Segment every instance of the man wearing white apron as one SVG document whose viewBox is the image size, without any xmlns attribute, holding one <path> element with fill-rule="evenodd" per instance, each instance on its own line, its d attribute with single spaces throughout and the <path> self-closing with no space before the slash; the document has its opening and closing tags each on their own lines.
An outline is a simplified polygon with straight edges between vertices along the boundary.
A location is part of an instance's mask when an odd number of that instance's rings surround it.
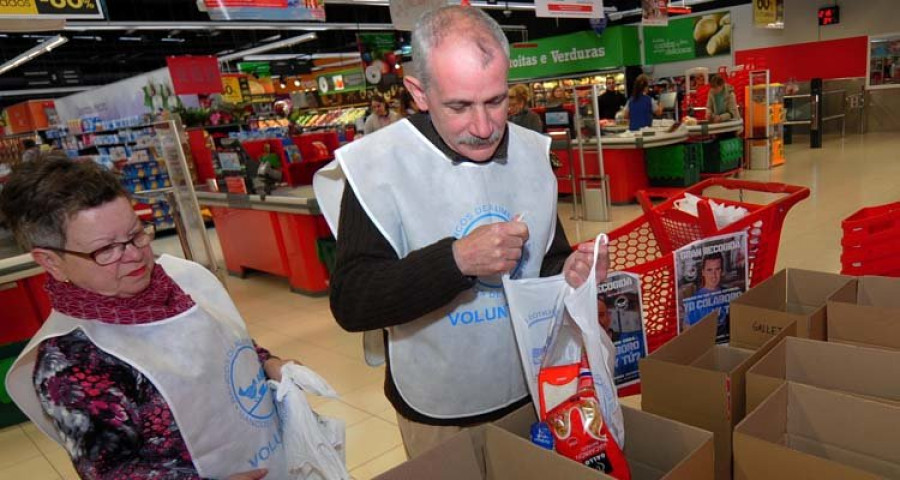
<svg viewBox="0 0 900 480">
<path fill-rule="evenodd" d="M 353 332 L 385 329 L 387 350 L 385 393 L 395 408 L 407 453 L 411 458 L 426 451 L 463 427 L 494 420 L 528 402 L 528 392 L 518 354 L 500 276 L 508 271 L 516 278 L 554 275 L 564 270 L 570 283 L 580 285 L 587 278 L 593 259 L 593 244 L 572 252 L 556 215 L 556 182 L 548 162 L 549 138 L 506 123 L 509 43 L 496 23 L 477 8 L 451 6 L 427 13 L 413 32 L 413 74 L 403 80 L 419 107 L 428 114 L 414 115 L 336 151 L 337 161 L 319 172 L 314 181 L 317 199 L 338 241 L 337 265 L 331 283 L 331 307 L 340 326 Z"/>
</svg>

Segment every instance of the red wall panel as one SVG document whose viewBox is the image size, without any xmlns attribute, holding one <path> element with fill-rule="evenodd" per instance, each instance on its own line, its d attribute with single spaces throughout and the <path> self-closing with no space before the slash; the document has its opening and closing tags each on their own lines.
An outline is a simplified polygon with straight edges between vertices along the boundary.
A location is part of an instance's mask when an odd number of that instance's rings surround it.
<svg viewBox="0 0 900 480">
<path fill-rule="evenodd" d="M 758 69 L 770 69 L 772 82 L 784 82 L 792 78 L 799 81 L 807 81 L 813 78 L 832 78 L 865 77 L 868 42 L 866 35 L 836 40 L 813 42 L 766 48 L 735 51 L 735 65 L 752 65 Z"/>
</svg>

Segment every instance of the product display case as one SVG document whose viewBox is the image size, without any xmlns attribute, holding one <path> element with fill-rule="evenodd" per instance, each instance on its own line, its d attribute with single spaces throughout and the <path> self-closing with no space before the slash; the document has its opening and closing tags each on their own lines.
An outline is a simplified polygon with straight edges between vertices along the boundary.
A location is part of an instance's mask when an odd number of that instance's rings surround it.
<svg viewBox="0 0 900 480">
<path fill-rule="evenodd" d="M 784 136 L 783 131 L 785 119 L 784 96 L 784 85 L 770 83 L 769 70 L 750 71 L 745 98 L 745 128 L 748 153 L 745 157 L 750 169 L 768 169 L 785 163 L 784 150 Z"/>
<path fill-rule="evenodd" d="M 527 82 L 523 82 L 531 88 L 533 104 L 536 107 L 544 107 L 548 106 L 548 100 L 551 93 L 555 87 L 562 85 L 567 94 L 567 102 L 572 101 L 572 88 L 582 86 L 587 86 L 596 85 L 600 86 L 601 92 L 605 91 L 605 84 L 607 76 L 613 76 L 616 81 L 616 90 L 625 95 L 626 89 L 625 71 L 619 70 L 613 70 L 605 72 L 599 72 L 588 75 L 580 75 L 569 77 L 539 80 L 534 80 Z"/>
</svg>

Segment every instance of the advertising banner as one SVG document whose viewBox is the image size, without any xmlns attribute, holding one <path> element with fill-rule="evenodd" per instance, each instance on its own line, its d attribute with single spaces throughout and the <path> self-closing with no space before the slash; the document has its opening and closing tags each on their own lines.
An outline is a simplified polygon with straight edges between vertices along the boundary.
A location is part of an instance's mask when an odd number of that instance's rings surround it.
<svg viewBox="0 0 900 480">
<path fill-rule="evenodd" d="M 172 80 L 175 93 L 180 95 L 187 94 L 203 94 L 220 93 L 223 86 L 217 58 L 213 56 L 171 56 L 166 59 Z"/>
<path fill-rule="evenodd" d="M 697 323 L 713 311 L 718 312 L 717 342 L 726 344 L 729 340 L 730 326 L 730 302 L 748 290 L 748 282 L 747 232 L 741 232 L 716 236 L 694 242 L 676 250 L 674 256 L 675 266 L 678 327 L 679 333 Z"/>
<path fill-rule="evenodd" d="M 647 26 L 666 26 L 669 24 L 668 9 L 668 0 L 642 0 L 642 25 Z"/>
<path fill-rule="evenodd" d="M 364 91 L 366 87 L 365 77 L 361 68 L 354 68 L 322 75 L 317 78 L 318 89 L 319 95 L 331 95 L 341 93 L 356 91 Z"/>
<path fill-rule="evenodd" d="M 401 83 L 396 67 L 400 61 L 395 52 L 399 46 L 395 33 L 357 33 L 357 39 L 366 81 L 369 85 L 377 86 L 380 91 L 387 91 L 393 85 Z"/>
<path fill-rule="evenodd" d="M 325 21 L 325 5 L 324 0 L 204 0 L 204 5 L 212 21 L 245 20 L 292 21 Z"/>
<path fill-rule="evenodd" d="M 600 18 L 604 16 L 603 4 L 603 0 L 536 0 L 535 5 L 536 17 L 565 18 Z"/>
<path fill-rule="evenodd" d="M 605 281 L 598 284 L 597 291 L 598 320 L 602 329 L 609 334 L 616 348 L 616 357 L 614 371 L 614 383 L 620 388 L 637 382 L 639 378 L 639 360 L 647 355 L 647 343 L 642 311 L 641 290 L 641 281 L 638 275 L 626 272 L 611 272 Z"/>
<path fill-rule="evenodd" d="M 7 0 L 0 2 L 0 18 L 27 19 L 69 19 L 103 19 L 104 15 L 99 0 Z"/>
<path fill-rule="evenodd" d="M 249 85 L 246 78 L 248 76 L 244 74 L 226 74 L 221 76 L 222 84 L 222 98 L 224 102 L 235 104 L 241 103 L 245 97 L 250 98 Z"/>
<path fill-rule="evenodd" d="M 667 27 L 653 28 L 644 29 L 644 50 L 646 63 L 651 65 L 656 64 L 697 59 L 720 55 L 727 55 L 731 53 L 732 31 L 731 16 L 728 11 L 720 11 L 693 17 L 671 20 Z"/>
<path fill-rule="evenodd" d="M 754 25 L 759 28 L 769 28 L 784 29 L 784 0 L 753 0 L 753 17 Z"/>
<path fill-rule="evenodd" d="M 601 36 L 592 31 L 579 32 L 511 45 L 509 81 L 564 75 L 574 73 L 595 71 L 639 64 L 638 36 L 636 27 L 622 26 L 609 27 Z"/>
</svg>

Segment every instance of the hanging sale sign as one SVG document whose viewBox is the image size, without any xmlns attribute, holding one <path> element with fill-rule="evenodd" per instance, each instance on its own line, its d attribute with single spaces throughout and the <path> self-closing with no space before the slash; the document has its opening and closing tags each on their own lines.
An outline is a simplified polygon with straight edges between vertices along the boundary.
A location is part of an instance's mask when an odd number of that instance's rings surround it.
<svg viewBox="0 0 900 480">
<path fill-rule="evenodd" d="M 759 28 L 784 29 L 784 4 L 783 0 L 753 0 L 753 11 L 754 25 Z"/>
<path fill-rule="evenodd" d="M 317 77 L 319 95 L 328 95 L 356 91 L 364 91 L 366 88 L 366 81 L 362 68 L 354 68 L 331 73 Z"/>
<path fill-rule="evenodd" d="M 642 25 L 647 26 L 667 26 L 669 23 L 668 8 L 668 0 L 642 0 Z"/>
<path fill-rule="evenodd" d="M 202 0 L 212 21 L 240 20 L 299 21 L 325 21 L 325 0 Z"/>
<path fill-rule="evenodd" d="M 604 15 L 603 4 L 603 0 L 535 0 L 536 17 L 569 18 L 599 18 Z"/>
<path fill-rule="evenodd" d="M 103 19 L 104 15 L 99 0 L 0 0 L 0 18 L 12 18 L 16 19 L 37 18 L 46 19 L 50 18 L 63 19 L 71 18 L 75 19 L 98 18 Z"/>
<path fill-rule="evenodd" d="M 219 71 L 218 59 L 213 56 L 171 56 L 166 59 L 172 80 L 175 93 L 180 95 L 187 94 L 203 94 L 220 93 L 222 88 L 221 75 Z"/>
<path fill-rule="evenodd" d="M 249 97 L 249 86 L 246 80 L 246 75 L 240 74 L 227 74 L 221 76 L 222 84 L 222 98 L 225 103 L 237 104 L 242 102 L 244 98 L 243 91 L 245 91 Z"/>
</svg>

